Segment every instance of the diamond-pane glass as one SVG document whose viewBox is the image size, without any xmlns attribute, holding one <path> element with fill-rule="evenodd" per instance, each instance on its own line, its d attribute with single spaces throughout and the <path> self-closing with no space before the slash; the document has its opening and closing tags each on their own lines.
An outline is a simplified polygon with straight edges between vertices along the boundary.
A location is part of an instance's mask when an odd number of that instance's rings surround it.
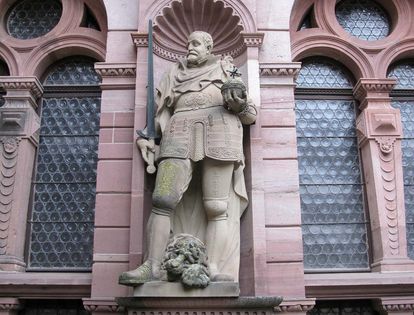
<svg viewBox="0 0 414 315">
<path fill-rule="evenodd" d="M 39 144 L 33 193 L 33 206 L 31 216 L 31 233 L 29 249 L 29 267 L 33 270 L 89 270 L 92 263 L 94 219 L 96 174 L 99 124 L 100 102 L 100 96 L 63 96 L 44 97 L 42 104 L 42 113 Z M 76 73 L 84 68 L 84 64 L 77 66 L 75 62 L 70 62 L 71 68 L 70 77 L 76 77 Z M 88 67 L 93 69 L 93 63 Z"/>
<path fill-rule="evenodd" d="M 317 301 L 315 307 L 308 311 L 306 315 L 376 315 L 378 314 L 372 306 L 371 302 L 362 300 L 360 301 Z"/>
<path fill-rule="evenodd" d="M 69 86 L 78 85 L 98 85 L 100 82 L 100 78 L 94 69 L 94 63 L 89 58 L 83 57 L 79 57 L 73 58 L 71 58 L 62 60 L 62 61 L 56 64 L 50 69 L 49 73 L 44 82 L 44 84 L 48 86 L 63 85 Z"/>
<path fill-rule="evenodd" d="M 298 77 L 296 81 L 297 87 L 306 88 L 353 88 L 353 80 L 349 73 L 345 69 L 341 67 L 337 64 L 328 60 L 313 60 L 309 61 L 304 61 Z"/>
<path fill-rule="evenodd" d="M 394 100 L 392 103 L 393 107 L 400 109 L 403 125 L 403 133 L 404 137 L 402 141 L 403 165 L 404 186 L 405 194 L 405 199 L 406 219 L 408 255 L 411 259 L 414 259 L 414 101 L 402 101 Z"/>
<path fill-rule="evenodd" d="M 372 0 L 341 0 L 336 7 L 336 16 L 339 23 L 348 33 L 360 39 L 371 41 L 379 40 L 388 36 L 390 32 L 391 26 L 390 20 L 386 12 L 379 4 Z"/>
<path fill-rule="evenodd" d="M 412 62 L 408 62 L 401 64 L 399 64 L 395 66 L 390 70 L 388 74 L 388 78 L 393 78 L 397 79 L 397 83 L 395 87 L 395 89 L 414 89 L 414 61 L 410 61 Z"/>
<path fill-rule="evenodd" d="M 12 37 L 20 39 L 30 39 L 39 37 L 44 35 L 51 31 L 58 23 L 62 14 L 62 6 L 60 1 L 56 0 L 24 0 L 20 1 L 17 1 L 15 5 L 10 9 L 7 19 L 7 26 L 8 32 Z"/>
<path fill-rule="evenodd" d="M 363 187 L 361 181 L 360 163 L 355 130 L 355 115 L 354 102 L 350 100 L 296 100 L 296 107 L 301 204 L 302 212 L 302 227 L 304 250 L 304 263 L 306 269 L 350 269 L 367 268 L 368 262 L 367 229 L 363 206 Z"/>
</svg>

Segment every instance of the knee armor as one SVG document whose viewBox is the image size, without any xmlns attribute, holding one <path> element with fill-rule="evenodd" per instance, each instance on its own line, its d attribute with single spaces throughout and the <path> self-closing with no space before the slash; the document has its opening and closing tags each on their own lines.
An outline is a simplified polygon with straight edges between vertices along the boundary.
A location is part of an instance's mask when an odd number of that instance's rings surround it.
<svg viewBox="0 0 414 315">
<path fill-rule="evenodd" d="M 218 199 L 204 199 L 203 202 L 204 206 L 208 219 L 208 220 L 212 221 L 223 220 L 227 218 L 228 200 L 228 198 L 220 198 L 222 199 L 216 198 Z"/>
</svg>

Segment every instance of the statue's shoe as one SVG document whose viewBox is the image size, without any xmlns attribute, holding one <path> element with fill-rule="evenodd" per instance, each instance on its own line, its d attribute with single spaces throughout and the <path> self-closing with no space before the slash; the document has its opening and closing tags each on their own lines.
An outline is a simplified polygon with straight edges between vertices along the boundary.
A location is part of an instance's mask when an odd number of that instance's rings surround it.
<svg viewBox="0 0 414 315">
<path fill-rule="evenodd" d="M 234 280 L 234 279 L 231 275 L 222 273 L 216 273 L 218 274 L 211 275 L 210 280 L 211 278 L 211 282 L 233 282 Z"/>
<path fill-rule="evenodd" d="M 123 272 L 119 277 L 119 284 L 124 285 L 130 286 L 134 286 L 154 280 L 156 279 L 153 275 L 151 263 L 149 261 L 145 261 L 143 264 L 136 269 L 129 271 Z"/>
</svg>

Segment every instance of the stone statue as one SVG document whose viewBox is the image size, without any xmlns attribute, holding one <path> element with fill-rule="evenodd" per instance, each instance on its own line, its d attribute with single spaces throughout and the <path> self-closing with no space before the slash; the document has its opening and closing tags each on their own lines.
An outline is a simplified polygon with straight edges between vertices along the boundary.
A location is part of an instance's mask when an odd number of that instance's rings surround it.
<svg viewBox="0 0 414 315">
<path fill-rule="evenodd" d="M 151 155 L 158 151 L 156 158 L 158 165 L 155 187 L 152 197 L 153 206 L 147 227 L 147 256 L 145 262 L 135 270 L 122 273 L 118 280 L 120 284 L 135 286 L 142 283 L 157 280 L 167 280 L 164 261 L 165 251 L 170 238 L 170 230 L 175 235 L 182 233 L 190 234 L 206 243 L 208 270 L 203 270 L 203 277 L 208 275 L 211 281 L 238 281 L 238 276 L 240 249 L 240 217 L 247 206 L 247 195 L 244 181 L 243 129 L 242 125 L 252 124 L 256 118 L 256 108 L 248 96 L 244 85 L 239 78 L 234 78 L 234 66 L 230 57 L 221 58 L 212 54 L 213 42 L 210 34 L 199 31 L 191 33 L 188 39 L 188 50 L 186 58 L 178 62 L 164 76 L 156 92 L 157 111 L 155 118 L 155 127 L 162 138 L 159 150 L 149 141 L 141 138 L 138 142 L 143 158 L 147 163 L 152 161 Z"/>
</svg>

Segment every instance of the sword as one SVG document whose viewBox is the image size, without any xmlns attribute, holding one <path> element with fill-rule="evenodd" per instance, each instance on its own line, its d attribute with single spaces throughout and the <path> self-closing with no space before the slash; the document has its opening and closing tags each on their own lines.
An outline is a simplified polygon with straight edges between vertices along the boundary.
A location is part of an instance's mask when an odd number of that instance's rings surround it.
<svg viewBox="0 0 414 315">
<path fill-rule="evenodd" d="M 155 146 L 155 142 L 158 138 L 155 128 L 155 124 L 154 120 L 155 116 L 154 91 L 154 83 L 153 60 L 153 45 L 152 22 L 151 18 L 148 23 L 148 72 L 147 95 L 147 104 L 146 127 L 142 130 L 137 130 L 137 134 L 142 138 L 147 139 L 153 148 Z M 149 150 L 148 155 L 148 165 L 146 171 L 150 174 L 155 173 L 156 169 L 154 163 L 155 153 Z"/>
</svg>

